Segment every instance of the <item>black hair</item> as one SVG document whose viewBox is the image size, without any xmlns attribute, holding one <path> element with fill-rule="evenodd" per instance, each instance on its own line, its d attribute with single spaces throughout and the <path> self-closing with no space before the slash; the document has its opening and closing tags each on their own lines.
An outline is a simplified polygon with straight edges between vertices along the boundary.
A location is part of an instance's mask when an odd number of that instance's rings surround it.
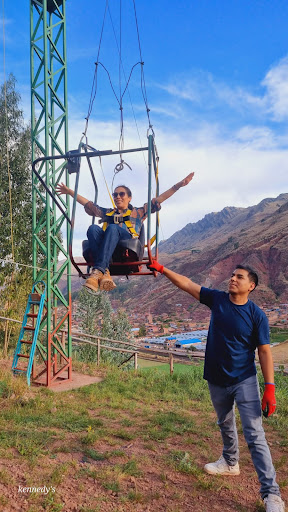
<svg viewBox="0 0 288 512">
<path fill-rule="evenodd" d="M 236 269 L 242 269 L 247 271 L 248 273 L 249 280 L 255 283 L 255 287 L 254 290 L 257 287 L 258 283 L 258 276 L 256 272 L 249 266 L 247 265 L 242 265 L 240 264 L 236 266 Z"/>
<path fill-rule="evenodd" d="M 130 189 L 130 188 L 125 185 L 117 185 L 114 190 L 115 191 L 116 189 L 121 187 L 124 188 L 128 196 L 132 198 L 132 193 Z M 128 207 L 131 211 L 133 208 L 132 204 L 130 203 L 129 202 Z"/>
<path fill-rule="evenodd" d="M 128 189 L 130 188 L 124 185 L 119 185 L 115 187 L 114 191 L 118 188 L 122 187 L 123 188 L 124 188 L 129 198 L 130 196 L 132 199 L 132 193 L 130 189 Z"/>
</svg>

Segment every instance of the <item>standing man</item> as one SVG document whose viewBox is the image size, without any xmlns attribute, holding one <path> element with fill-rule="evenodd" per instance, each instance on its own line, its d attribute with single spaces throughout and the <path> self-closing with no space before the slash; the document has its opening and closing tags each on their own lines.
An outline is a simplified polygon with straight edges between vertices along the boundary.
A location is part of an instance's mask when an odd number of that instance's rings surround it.
<svg viewBox="0 0 288 512">
<path fill-rule="evenodd" d="M 149 268 L 164 274 L 171 282 L 211 309 L 211 316 L 205 356 L 204 377 L 208 382 L 211 399 L 217 415 L 223 442 L 223 452 L 218 461 L 206 464 L 203 470 L 212 475 L 239 475 L 239 454 L 235 415 L 235 402 L 239 411 L 244 434 L 261 487 L 260 492 L 267 512 L 285 512 L 285 506 L 282 500 L 269 448 L 266 441 L 262 421 L 259 388 L 255 363 L 255 351 L 257 347 L 261 368 L 265 383 L 265 389 L 262 401 L 262 411 L 267 417 L 274 413 L 276 405 L 273 362 L 269 342 L 269 327 L 267 318 L 263 311 L 249 299 L 249 295 L 258 285 L 258 276 L 250 267 L 238 264 L 230 279 L 228 293 L 202 287 L 189 279 L 166 268 L 155 261 Z"/>
</svg>

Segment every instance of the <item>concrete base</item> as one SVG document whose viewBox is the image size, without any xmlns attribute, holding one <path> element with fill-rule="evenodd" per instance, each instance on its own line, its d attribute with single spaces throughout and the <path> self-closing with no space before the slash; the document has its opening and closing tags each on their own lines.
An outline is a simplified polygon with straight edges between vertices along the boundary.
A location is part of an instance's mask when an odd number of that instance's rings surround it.
<svg viewBox="0 0 288 512">
<path fill-rule="evenodd" d="M 92 384 L 101 382 L 104 378 L 82 374 L 72 371 L 72 381 L 63 380 L 59 379 L 55 381 L 51 387 L 49 387 L 50 390 L 56 392 L 68 391 L 74 389 L 75 389 Z"/>
</svg>

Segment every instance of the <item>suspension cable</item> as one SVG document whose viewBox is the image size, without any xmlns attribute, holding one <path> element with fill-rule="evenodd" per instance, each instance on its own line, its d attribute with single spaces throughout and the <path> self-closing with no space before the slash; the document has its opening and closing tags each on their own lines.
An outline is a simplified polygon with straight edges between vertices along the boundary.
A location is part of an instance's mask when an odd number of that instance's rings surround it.
<svg viewBox="0 0 288 512">
<path fill-rule="evenodd" d="M 130 74 L 122 93 L 121 67 L 125 76 L 122 60 L 122 0 L 120 0 L 120 42 L 118 44 L 114 26 L 108 1 L 106 0 L 106 4 L 105 9 L 101 31 L 97 57 L 95 64 L 95 68 L 89 104 L 88 113 L 86 117 L 86 125 L 84 135 L 86 135 L 88 125 L 88 121 L 92 112 L 94 102 L 97 92 L 97 82 L 99 65 L 101 65 L 106 72 L 110 83 L 111 88 L 119 106 L 120 112 L 120 127 L 119 152 L 124 146 L 124 131 L 123 108 L 123 98 L 127 90 L 134 69 L 139 63 L 141 66 L 141 88 L 143 99 L 146 107 L 147 117 L 148 115 L 149 129 L 153 131 L 149 114 L 150 110 L 148 104 L 147 94 L 144 74 L 142 54 L 136 9 L 135 0 L 133 0 L 135 20 L 137 31 L 138 42 L 140 58 L 140 61 L 133 65 L 131 69 Z M 108 10 L 118 50 L 119 58 L 119 88 L 120 92 L 119 97 L 117 95 L 111 79 L 110 74 L 102 62 L 99 61 L 100 51 L 103 35 L 104 27 Z M 134 120 L 135 118 L 135 113 L 133 109 Z M 130 102 L 132 104 L 130 95 L 129 94 Z"/>
<path fill-rule="evenodd" d="M 136 7 L 135 0 L 133 0 L 134 12 L 136 28 L 137 32 L 139 51 L 141 63 L 141 87 L 143 98 L 146 108 L 147 115 L 149 124 L 149 127 L 151 130 L 154 137 L 154 132 L 152 126 L 150 118 L 150 110 L 148 104 L 147 92 L 146 87 L 144 72 L 144 64 L 142 56 L 142 51 L 141 46 L 140 37 Z"/>
<path fill-rule="evenodd" d="M 118 42 L 108 0 L 106 0 L 106 3 L 99 44 L 97 58 L 95 65 L 95 69 L 89 106 L 84 135 L 86 136 L 89 118 L 92 112 L 93 106 L 97 91 L 97 82 L 99 65 L 105 70 L 114 96 L 119 106 L 120 114 L 120 125 L 119 152 L 124 148 L 124 128 L 123 101 L 124 95 L 128 92 L 130 102 L 141 148 L 142 143 L 138 126 L 129 90 L 129 84 L 134 70 L 139 64 L 141 67 L 141 90 L 146 110 L 148 121 L 148 133 L 150 129 L 154 139 L 154 144 L 156 153 L 157 167 L 157 173 L 156 180 L 158 177 L 158 164 L 159 158 L 155 141 L 155 135 L 151 121 L 144 72 L 144 64 L 142 56 L 142 52 L 137 14 L 135 0 L 133 0 L 134 13 L 137 35 L 140 60 L 132 66 L 128 79 L 126 78 L 122 60 L 122 0 L 120 0 L 120 29 L 119 44 Z M 119 77 L 119 98 L 114 88 L 109 71 L 99 59 L 105 21 L 108 11 L 119 56 L 119 67 L 118 71 Z M 123 160 L 121 152 L 120 155 L 120 163 L 115 166 L 111 188 L 113 189 L 114 180 L 117 174 L 122 171 L 125 165 L 132 170 L 129 164 Z M 125 79 L 125 86 L 122 93 L 122 72 Z M 100 160 L 101 171 L 104 177 L 101 159 Z M 143 155 L 145 165 L 148 166 L 144 155 Z M 160 226 L 161 231 L 164 239 L 162 226 Z"/>
<path fill-rule="evenodd" d="M 124 134 L 123 113 L 123 102 L 121 86 L 121 78 L 122 72 L 121 74 L 122 56 L 122 0 L 120 0 L 119 6 L 120 10 L 120 16 L 119 23 L 120 27 L 119 44 L 119 89 L 120 111 L 120 130 L 119 147 L 119 151 L 121 151 L 124 147 Z M 122 161 L 122 155 L 120 152 L 120 161 Z"/>
<path fill-rule="evenodd" d="M 88 122 L 91 114 L 92 113 L 93 105 L 97 92 L 97 64 L 99 60 L 100 51 L 102 42 L 104 28 L 106 17 L 108 6 L 108 0 L 106 0 L 105 10 L 104 13 L 99 43 L 97 57 L 95 65 L 95 68 L 93 80 L 91 93 L 89 102 L 88 111 L 86 119 L 86 126 L 84 131 L 84 135 L 86 135 L 87 130 L 88 126 Z"/>
<path fill-rule="evenodd" d="M 0 259 L 1 266 L 2 265 L 14 265 L 18 271 L 20 266 L 21 267 L 29 269 L 35 269 L 38 271 L 42 271 L 46 272 L 49 270 L 47 269 L 48 268 L 31 265 L 25 264 L 18 262 L 10 260 L 8 260 Z M 63 272 L 61 275 L 71 276 L 71 277 L 75 278 L 79 278 L 79 274 L 68 274 L 67 272 Z M 54 276 L 55 276 L 59 275 L 59 270 L 54 271 L 50 269 L 50 274 Z"/>
<path fill-rule="evenodd" d="M 128 86 L 132 73 L 133 70 L 137 64 L 141 64 L 141 62 L 139 62 L 133 66 L 132 70 L 131 70 L 129 79 L 127 81 L 126 78 L 125 71 L 123 65 L 123 63 L 121 62 L 123 74 L 127 84 L 125 90 L 123 94 L 127 91 L 129 97 L 131 109 L 133 114 L 134 120 L 136 126 L 138 137 L 140 144 L 141 148 L 143 146 L 138 126 L 134 108 L 133 105 L 130 93 Z M 109 10 L 109 14 L 112 27 L 115 41 L 117 47 L 118 53 L 119 55 L 119 48 L 117 39 L 114 25 L 111 14 L 110 9 Z M 143 154 L 145 165 L 147 165 L 144 155 Z"/>
</svg>

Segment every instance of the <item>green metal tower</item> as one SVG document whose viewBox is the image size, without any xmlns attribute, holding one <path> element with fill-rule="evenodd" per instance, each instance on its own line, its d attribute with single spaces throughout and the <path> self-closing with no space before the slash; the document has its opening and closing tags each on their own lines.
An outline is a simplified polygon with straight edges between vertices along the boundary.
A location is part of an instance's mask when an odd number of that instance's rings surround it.
<svg viewBox="0 0 288 512">
<path fill-rule="evenodd" d="M 68 245 L 70 226 L 66 216 L 61 214 L 54 201 L 55 187 L 60 180 L 68 184 L 68 174 L 65 166 L 67 161 L 60 159 L 41 160 L 37 167 L 38 175 L 33 172 L 33 186 L 32 190 L 33 210 L 33 282 L 43 280 L 47 285 L 46 311 L 41 326 L 39 338 L 37 342 L 38 358 L 41 362 L 39 371 L 34 371 L 34 382 L 48 386 L 71 379 L 72 364 L 71 359 L 71 320 L 72 312 L 71 289 L 71 275 Z M 32 161 L 40 157 L 59 156 L 65 154 L 68 150 L 67 78 L 66 55 L 66 29 L 65 8 L 66 0 L 30 0 L 31 60 L 31 112 L 32 134 Z M 66 279 L 67 300 L 59 287 L 59 280 Z M 69 197 L 62 200 L 63 209 L 69 217 Z M 61 231 L 64 227 L 67 237 L 67 248 L 62 242 Z"/>
</svg>

